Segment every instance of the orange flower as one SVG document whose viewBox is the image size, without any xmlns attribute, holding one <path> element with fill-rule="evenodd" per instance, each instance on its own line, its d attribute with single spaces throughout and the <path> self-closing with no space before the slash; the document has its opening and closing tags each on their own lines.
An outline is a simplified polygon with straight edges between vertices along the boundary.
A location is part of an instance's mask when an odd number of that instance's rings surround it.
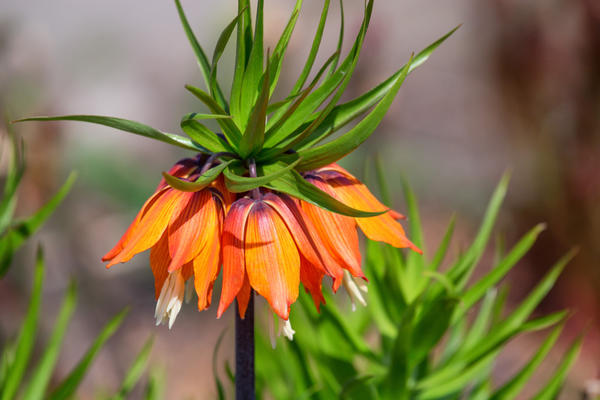
<svg viewBox="0 0 600 400">
<path fill-rule="evenodd" d="M 150 263 L 155 279 L 155 295 L 158 300 L 156 311 L 157 324 L 168 318 L 171 326 L 181 306 L 186 281 L 193 276 L 195 289 L 198 296 L 198 308 L 202 310 L 210 306 L 213 284 L 218 275 L 221 263 L 221 233 L 225 210 L 231 201 L 231 194 L 226 192 L 222 181 L 217 181 L 211 186 L 196 192 L 186 192 L 175 190 L 162 181 L 156 191 L 144 205 L 129 228 L 115 247 L 103 257 L 103 261 L 110 261 L 106 268 L 129 260 L 136 254 L 151 248 Z M 202 158 L 198 157 L 194 159 L 185 159 L 177 163 L 169 172 L 173 176 L 192 180 L 199 176 Z"/>
<path fill-rule="evenodd" d="M 361 302 L 362 297 L 358 297 L 359 293 L 355 283 L 348 277 L 343 277 L 343 270 L 348 270 L 353 277 L 365 278 L 361 268 L 361 258 L 357 230 L 357 225 L 369 239 L 387 243 L 395 247 L 402 248 L 408 247 L 415 251 L 422 253 L 415 245 L 408 240 L 402 226 L 395 219 L 405 218 L 400 214 L 387 208 L 374 197 L 365 185 L 344 169 L 336 164 L 332 164 L 304 174 L 305 179 L 333 197 L 356 209 L 375 212 L 389 210 L 379 216 L 364 218 L 353 218 L 330 212 L 304 201 L 300 202 L 303 209 L 316 228 L 319 237 L 324 245 L 324 249 L 337 262 L 338 270 L 335 275 L 334 291 L 343 282 L 353 298 L 357 298 Z"/>
<path fill-rule="evenodd" d="M 241 198 L 234 203 L 225 219 L 222 239 L 223 253 L 223 286 L 217 315 L 219 318 L 237 296 L 240 316 L 244 317 L 250 294 L 252 288 L 266 299 L 275 313 L 282 319 L 288 320 L 290 305 L 296 301 L 300 281 L 312 296 L 317 307 L 324 301 L 321 290 L 321 282 L 324 275 L 329 273 L 332 262 L 317 251 L 321 244 L 313 226 L 293 199 L 283 194 L 268 193 L 260 199 Z"/>
</svg>

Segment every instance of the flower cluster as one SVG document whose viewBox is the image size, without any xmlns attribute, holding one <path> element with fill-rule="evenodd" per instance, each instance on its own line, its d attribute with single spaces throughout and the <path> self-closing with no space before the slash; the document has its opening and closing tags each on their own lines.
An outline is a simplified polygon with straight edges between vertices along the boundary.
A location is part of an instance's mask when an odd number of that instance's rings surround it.
<svg viewBox="0 0 600 400">
<path fill-rule="evenodd" d="M 371 239 L 385 242 L 397 247 L 407 247 L 420 251 L 406 238 L 403 228 L 396 220 L 403 216 L 382 205 L 361 182 L 340 166 L 332 164 L 304 174 L 304 179 L 339 200 L 359 209 L 382 213 L 374 217 L 354 218 L 331 212 L 280 192 L 259 189 L 248 193 L 235 194 L 228 191 L 221 176 L 203 189 L 194 192 L 175 189 L 163 179 L 116 246 L 103 257 L 109 267 L 129 260 L 136 254 L 150 249 L 150 263 L 155 279 L 157 324 L 168 320 L 170 327 L 182 305 L 186 283 L 192 281 L 198 298 L 198 310 L 210 307 L 213 286 L 223 265 L 223 284 L 217 315 L 221 316 L 236 297 L 240 315 L 244 317 L 252 288 L 267 300 L 274 312 L 283 320 L 288 320 L 290 307 L 297 299 L 300 282 L 312 297 L 317 308 L 323 303 L 322 284 L 325 276 L 331 277 L 334 292 L 343 283 L 353 299 L 364 301 L 353 278 L 366 279 L 361 267 L 357 226 Z M 172 167 L 167 175 L 193 182 L 216 161 L 203 155 L 184 159 Z"/>
</svg>

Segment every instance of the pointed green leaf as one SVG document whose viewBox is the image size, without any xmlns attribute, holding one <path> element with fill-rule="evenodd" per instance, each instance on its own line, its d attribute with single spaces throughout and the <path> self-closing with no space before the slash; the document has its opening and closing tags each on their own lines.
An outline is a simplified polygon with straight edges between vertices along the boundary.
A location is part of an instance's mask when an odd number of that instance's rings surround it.
<svg viewBox="0 0 600 400">
<path fill-rule="evenodd" d="M 530 379 L 533 374 L 544 359 L 553 347 L 563 329 L 564 325 L 559 325 L 550 333 L 531 359 L 521 370 L 500 388 L 488 399 L 493 400 L 510 400 L 515 399 L 525 385 Z"/>
<path fill-rule="evenodd" d="M 179 0 L 175 0 L 176 7 L 184 30 L 195 54 L 206 85 L 209 90 L 213 90 L 213 86 L 211 83 L 211 67 L 205 53 L 195 35 L 193 32 L 181 5 Z M 226 110 L 228 109 L 227 103 L 223 94 L 217 82 L 215 82 L 214 91 L 213 95 L 215 96 L 219 105 Z"/>
<path fill-rule="evenodd" d="M 283 62 L 288 45 L 299 15 L 300 10 L 302 6 L 303 0 L 297 0 L 290 18 L 274 50 L 272 60 L 271 59 L 272 65 L 270 66 L 272 78 L 270 85 L 269 95 L 272 95 L 278 82 Z"/>
<path fill-rule="evenodd" d="M 118 328 L 127 313 L 127 310 L 123 310 L 112 319 L 103 329 L 85 355 L 70 373 L 48 397 L 49 400 L 64 400 L 72 397 L 77 389 L 90 366 L 97 354 L 104 345 L 107 340 L 113 335 Z"/>
<path fill-rule="evenodd" d="M 436 252 L 428 268 L 435 271 L 439 268 L 443 261 L 447 252 L 454 230 L 456 219 L 455 213 L 453 214 L 450 220 L 448 227 Z"/>
<path fill-rule="evenodd" d="M 122 400 L 130 398 L 130 394 L 142 376 L 146 368 L 152 349 L 154 339 L 150 337 L 141 349 L 133 363 L 127 372 L 119 390 L 119 391 L 112 400 Z"/>
<path fill-rule="evenodd" d="M 23 243 L 29 237 L 38 230 L 60 204 L 68 193 L 76 178 L 76 173 L 72 172 L 69 176 L 66 181 L 56 194 L 43 206 L 33 215 L 26 219 L 21 221 L 17 221 L 0 239 L 0 278 L 4 275 L 9 267 L 14 253 Z"/>
<path fill-rule="evenodd" d="M 48 343 L 45 348 L 44 354 L 35 369 L 24 396 L 24 398 L 30 400 L 43 399 L 49 382 L 52 376 L 61 347 L 62 342 L 77 302 L 77 291 L 74 282 L 71 282 L 65 296 Z"/>
<path fill-rule="evenodd" d="M 348 102 L 336 106 L 329 115 L 310 136 L 299 145 L 298 149 L 305 149 L 312 146 L 340 129 L 378 103 L 393 87 L 402 74 L 406 66 L 405 64 L 395 73 L 386 80 L 376 87 L 362 95 Z M 424 63 L 433 51 L 451 35 L 456 31 L 457 27 L 420 52 L 414 57 L 409 69 L 408 74 L 416 68 Z"/>
<path fill-rule="evenodd" d="M 333 74 L 337 68 L 342 49 L 344 36 L 345 26 L 345 15 L 344 11 L 343 0 L 339 0 L 340 14 L 340 27 L 337 46 L 337 56 L 332 65 L 330 71 L 328 75 L 329 76 Z"/>
<path fill-rule="evenodd" d="M 164 372 L 158 369 L 155 369 L 151 371 L 148 383 L 146 387 L 145 394 L 145 400 L 159 400 L 164 399 L 164 393 L 165 379 Z"/>
<path fill-rule="evenodd" d="M 191 138 L 194 143 L 212 153 L 229 152 L 233 152 L 233 150 L 227 141 L 217 134 L 218 133 L 213 132 L 201 123 L 193 119 L 190 119 L 182 121 L 181 126 L 182 130 Z"/>
<path fill-rule="evenodd" d="M 247 63 L 252 47 L 252 31 L 250 3 L 249 0 L 238 0 L 238 13 L 243 11 L 242 16 L 238 21 L 237 30 L 236 55 L 236 61 L 230 99 L 230 107 L 231 113 L 239 127 L 243 125 L 240 119 L 241 113 L 241 96 L 243 80 Z"/>
<path fill-rule="evenodd" d="M 218 178 L 218 176 L 235 160 L 228 160 L 230 161 L 225 161 L 209 169 L 194 181 L 189 181 L 175 177 L 165 172 L 161 173 L 168 185 L 177 190 L 187 192 L 196 192 L 205 188 Z"/>
<path fill-rule="evenodd" d="M 221 128 L 227 140 L 233 147 L 237 146 L 241 137 L 241 133 L 235 123 L 230 119 L 217 119 L 217 122 Z M 190 85 L 186 85 L 185 88 L 203 102 L 213 113 L 221 115 L 226 114 L 226 111 L 218 104 L 215 101 L 210 95 L 200 89 Z"/>
<path fill-rule="evenodd" d="M 292 170 L 276 180 L 270 182 L 266 187 L 278 191 L 285 193 L 297 198 L 325 209 L 329 211 L 352 217 L 369 217 L 379 215 L 388 211 L 387 209 L 379 212 L 370 212 L 357 210 L 344 204 L 305 180 L 301 175 L 294 170 Z"/>
<path fill-rule="evenodd" d="M 212 371 L 215 382 L 215 387 L 216 385 L 219 400 L 224 400 L 226 399 L 224 387 L 219 377 L 218 373 L 217 364 L 217 360 L 218 352 L 224 337 L 228 329 L 224 329 L 219 336 L 213 350 L 212 361 Z"/>
<path fill-rule="evenodd" d="M 5 381 L 5 385 L 0 390 L 0 400 L 10 400 L 14 399 L 20 386 L 22 380 L 31 355 L 33 350 L 37 329 L 40 307 L 41 303 L 42 287 L 44 279 L 44 270 L 43 251 L 41 247 L 38 247 L 36 259 L 36 263 L 33 286 L 28 310 L 19 335 L 16 345 L 14 359 Z"/>
<path fill-rule="evenodd" d="M 241 89 L 240 106 L 240 116 L 233 115 L 241 128 L 245 127 L 252 109 L 257 99 L 257 95 L 260 91 L 260 82 L 263 75 L 263 62 L 264 58 L 263 43 L 264 0 L 257 0 L 256 22 L 255 31 L 249 58 L 244 75 Z"/>
<path fill-rule="evenodd" d="M 265 128 L 267 112 L 267 108 L 269 99 L 269 82 L 270 72 L 268 64 L 266 70 L 262 78 L 263 84 L 260 94 L 250 114 L 248 123 L 239 144 L 239 153 L 242 158 L 246 158 L 251 155 L 256 153 L 261 150 L 264 142 L 265 134 Z"/>
<path fill-rule="evenodd" d="M 225 180 L 228 190 L 234 193 L 241 193 L 246 192 L 258 187 L 266 186 L 271 182 L 287 174 L 302 160 L 299 157 L 297 160 L 290 164 L 279 162 L 266 166 L 257 168 L 260 173 L 264 173 L 265 170 L 270 172 L 254 177 L 246 177 L 238 175 L 230 168 L 225 169 L 224 172 Z"/>
<path fill-rule="evenodd" d="M 5 176 L 4 188 L 0 202 L 0 233 L 4 232 L 11 222 L 16 204 L 16 191 L 21 180 L 24 170 L 24 160 L 22 148 L 22 142 L 20 143 L 13 134 L 9 124 L 7 127 L 11 144 L 11 153 L 6 178 Z"/>
<path fill-rule="evenodd" d="M 371 112 L 353 128 L 348 132 L 339 138 L 320 146 L 299 152 L 304 159 L 298 168 L 302 171 L 312 170 L 336 161 L 340 159 L 357 148 L 361 144 L 372 134 L 384 117 L 391 105 L 396 95 L 403 83 L 411 63 L 410 59 L 402 74 L 394 86 Z"/>
<path fill-rule="evenodd" d="M 213 53 L 211 69 L 210 74 L 210 87 L 211 93 L 214 97 L 218 92 L 219 94 L 219 89 L 217 77 L 217 66 L 220 59 L 227 45 L 235 27 L 236 27 L 238 23 L 240 18 L 242 18 L 245 11 L 243 8 L 238 14 L 223 30 L 219 37 Z"/>
<path fill-rule="evenodd" d="M 95 115 L 68 115 L 64 116 L 24 118 L 13 122 L 36 121 L 75 121 L 92 123 L 106 126 L 157 140 L 173 145 L 187 149 L 196 151 L 199 149 L 193 145 L 189 139 L 174 134 L 162 132 L 141 123 L 121 118 Z"/>
<path fill-rule="evenodd" d="M 330 0 L 324 0 L 323 7 L 316 32 L 307 60 L 299 77 L 291 91 L 291 95 L 299 93 L 301 89 L 304 85 L 309 75 L 317 55 L 321 42 L 326 21 L 330 3 Z"/>
<path fill-rule="evenodd" d="M 187 114 L 182 117 L 181 122 L 184 122 L 190 120 L 195 120 L 216 119 L 231 119 L 231 115 L 222 114 L 224 115 L 218 114 L 205 114 L 193 112 Z"/>
<path fill-rule="evenodd" d="M 491 233 L 501 206 L 507 191 L 510 178 L 510 173 L 505 173 L 502 177 L 493 194 L 485 213 L 484 218 L 476 237 L 471 246 L 461 259 L 448 271 L 448 275 L 452 280 L 456 282 L 459 287 L 464 287 L 473 269 L 481 257 L 489 240 Z"/>
<path fill-rule="evenodd" d="M 531 400 L 551 400 L 556 399 L 561 390 L 568 373 L 572 365 L 576 359 L 581 349 L 582 342 L 582 338 L 578 337 L 573 343 L 563 358 L 563 359 L 553 375 L 544 386 L 541 391 L 536 394 Z"/>
</svg>

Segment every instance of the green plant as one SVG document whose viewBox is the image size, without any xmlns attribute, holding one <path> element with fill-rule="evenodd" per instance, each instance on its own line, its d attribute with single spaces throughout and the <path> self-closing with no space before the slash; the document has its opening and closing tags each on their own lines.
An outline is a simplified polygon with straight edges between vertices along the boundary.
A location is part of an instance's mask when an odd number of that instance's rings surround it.
<svg viewBox="0 0 600 400">
<path fill-rule="evenodd" d="M 516 398 L 558 338 L 567 317 L 566 310 L 532 318 L 532 312 L 549 291 L 574 253 L 570 252 L 557 262 L 522 301 L 505 315 L 506 286 L 499 287 L 499 282 L 531 248 L 544 228 L 543 224 L 536 226 L 505 254 L 498 250 L 494 267 L 480 278 L 469 283 L 472 273 L 479 263 L 490 238 L 508 183 L 508 177 L 504 176 L 493 195 L 478 233 L 470 246 L 445 270 L 439 270 L 452 238 L 455 222 L 453 217 L 441 243 L 429 259 L 372 241 L 367 241 L 366 274 L 369 279 L 368 306 L 353 313 L 343 312 L 330 295 L 318 316 L 308 295 L 302 294 L 300 302 L 302 306 L 293 310 L 292 317 L 297 332 L 293 342 L 278 341 L 276 351 L 271 348 L 269 337 L 261 332 L 257 344 L 257 393 L 279 399 L 329 399 L 333 398 L 374 399 L 485 399 L 504 400 Z M 550 330 L 532 358 L 504 385 L 493 385 L 492 374 L 494 364 L 507 343 L 519 335 L 545 329 Z M 581 345 L 580 337 L 571 346 L 552 375 L 533 398 L 537 400 L 556 398 Z M 416 199 L 408 184 L 404 188 L 412 236 L 419 247 L 425 247 Z"/>
</svg>

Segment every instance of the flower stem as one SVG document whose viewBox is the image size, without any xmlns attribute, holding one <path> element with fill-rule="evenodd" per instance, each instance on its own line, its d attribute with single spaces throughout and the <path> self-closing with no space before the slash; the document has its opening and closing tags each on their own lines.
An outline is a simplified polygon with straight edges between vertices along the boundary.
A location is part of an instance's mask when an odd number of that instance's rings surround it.
<svg viewBox="0 0 600 400">
<path fill-rule="evenodd" d="M 257 177 L 257 173 L 256 164 L 254 159 L 251 159 L 248 166 L 249 170 L 249 173 L 250 177 L 255 178 Z M 259 188 L 256 188 L 252 190 L 252 195 L 255 200 L 258 200 L 262 198 L 261 193 Z"/>
<path fill-rule="evenodd" d="M 255 361 L 254 324 L 254 291 L 251 291 L 250 298 L 245 315 L 245 319 L 240 319 L 237 301 L 236 304 L 235 341 L 236 369 L 235 383 L 236 389 L 236 400 L 255 400 Z"/>
</svg>

